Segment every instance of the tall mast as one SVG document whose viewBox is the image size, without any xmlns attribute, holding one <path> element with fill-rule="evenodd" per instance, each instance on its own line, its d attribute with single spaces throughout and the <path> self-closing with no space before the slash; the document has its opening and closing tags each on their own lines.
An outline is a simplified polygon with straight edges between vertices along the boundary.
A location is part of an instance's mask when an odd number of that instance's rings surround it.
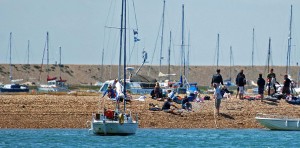
<svg viewBox="0 0 300 148">
<path fill-rule="evenodd" d="M 59 50 L 60 57 L 59 61 L 59 65 L 61 65 L 61 47 L 60 45 Z"/>
<path fill-rule="evenodd" d="M 219 66 L 219 33 L 217 36 L 217 70 Z"/>
<path fill-rule="evenodd" d="M 104 65 L 103 66 L 104 58 L 104 47 L 102 50 L 102 57 L 101 61 L 102 59 L 101 64 L 101 74 L 100 78 L 103 80 L 102 76 L 103 78 Z"/>
<path fill-rule="evenodd" d="M 61 45 L 59 48 L 60 59 L 59 62 L 60 71 L 59 75 L 60 73 L 60 79 L 61 77 L 61 69 L 62 65 L 61 60 Z"/>
<path fill-rule="evenodd" d="M 162 59 L 163 59 L 162 54 L 163 47 L 163 43 L 164 29 L 164 19 L 165 15 L 164 17 L 165 13 L 165 0 L 163 2 L 163 7 L 162 22 L 162 27 L 161 42 L 160 57 L 160 62 L 159 71 L 161 71 Z"/>
<path fill-rule="evenodd" d="M 120 35 L 120 43 L 119 58 L 118 73 L 118 80 L 120 80 L 121 76 L 120 71 L 121 73 L 121 64 L 122 50 L 122 46 L 123 32 L 123 20 L 124 14 L 123 16 L 124 8 L 124 0 L 122 0 L 121 19 Z"/>
<path fill-rule="evenodd" d="M 269 71 L 269 69 L 271 57 L 271 38 L 269 38 L 269 43 L 268 50 L 268 54 L 267 67 L 268 73 Z"/>
<path fill-rule="evenodd" d="M 47 47 L 46 45 L 47 55 L 47 70 L 46 70 L 49 77 L 49 71 L 50 73 L 49 66 L 49 34 L 47 31 L 46 43 Z"/>
<path fill-rule="evenodd" d="M 254 31 L 255 31 L 253 27 L 252 41 L 252 67 L 253 69 L 254 61 Z"/>
<path fill-rule="evenodd" d="M 233 57 L 232 53 L 233 55 L 232 50 L 232 46 L 230 46 L 230 72 L 229 77 L 230 75 L 230 82 L 232 79 L 232 75 L 231 71 L 232 73 L 232 69 L 233 63 L 232 65 L 233 61 L 233 59 L 232 61 Z"/>
<path fill-rule="evenodd" d="M 12 32 L 10 32 L 10 37 L 9 44 L 10 56 L 9 60 L 10 64 L 10 74 L 9 78 L 11 82 L 12 80 L 12 68 L 11 55 L 12 54 L 11 50 L 12 46 L 11 41 L 12 43 L 11 39 L 12 41 Z"/>
<path fill-rule="evenodd" d="M 30 40 L 28 40 L 27 54 L 27 63 L 29 66 L 29 54 L 30 44 Z"/>
<path fill-rule="evenodd" d="M 190 48 L 190 32 L 189 30 L 188 37 L 188 44 L 187 57 L 186 62 L 187 66 L 186 73 L 186 78 L 188 81 L 189 71 L 189 62 Z"/>
<path fill-rule="evenodd" d="M 127 31 L 126 26 L 126 0 L 121 1 L 124 2 L 124 8 L 123 6 L 124 10 L 123 9 L 124 13 L 124 64 L 123 62 L 124 66 L 123 64 L 124 68 L 124 72 L 123 70 L 124 73 L 123 76 L 124 74 L 124 83 L 123 87 L 124 85 L 123 93 L 125 96 L 126 99 L 126 29 Z M 124 114 L 126 111 L 126 102 L 124 98 Z"/>
<path fill-rule="evenodd" d="M 184 3 L 182 6 L 182 35 L 181 39 L 182 37 L 181 44 L 181 59 L 180 72 L 180 76 L 182 76 L 182 65 L 184 65 L 183 73 L 184 71 L 183 75 L 185 75 L 185 67 L 184 63 L 185 59 L 184 48 Z"/>
<path fill-rule="evenodd" d="M 170 74 L 170 62 L 171 48 L 171 41 L 172 35 L 170 30 L 170 36 L 169 43 L 168 56 L 168 74 Z M 168 80 L 170 80 L 170 75 L 168 75 Z"/>
<path fill-rule="evenodd" d="M 291 50 L 291 46 L 292 42 L 291 44 L 292 36 L 292 4 L 291 7 L 291 11 L 290 18 L 289 31 L 288 44 L 287 59 L 286 74 L 290 74 L 290 58 Z"/>
</svg>

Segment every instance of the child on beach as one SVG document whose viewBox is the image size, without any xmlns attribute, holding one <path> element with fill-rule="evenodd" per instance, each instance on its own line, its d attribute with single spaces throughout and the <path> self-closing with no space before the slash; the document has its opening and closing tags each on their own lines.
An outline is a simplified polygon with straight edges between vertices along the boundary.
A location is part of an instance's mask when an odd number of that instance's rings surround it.
<svg viewBox="0 0 300 148">
<path fill-rule="evenodd" d="M 217 115 L 219 115 L 219 111 L 222 97 L 220 90 L 219 86 L 220 88 L 220 86 L 214 83 L 213 86 L 215 90 L 214 94 L 215 102 L 215 107 L 217 111 Z"/>
</svg>

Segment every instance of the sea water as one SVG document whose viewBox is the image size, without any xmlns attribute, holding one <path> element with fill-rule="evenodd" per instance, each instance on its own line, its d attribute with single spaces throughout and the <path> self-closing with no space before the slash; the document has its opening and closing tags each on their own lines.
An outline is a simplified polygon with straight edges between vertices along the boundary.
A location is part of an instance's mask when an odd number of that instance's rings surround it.
<svg viewBox="0 0 300 148">
<path fill-rule="evenodd" d="M 272 131 L 264 129 L 139 129 L 135 135 L 127 136 L 99 136 L 89 133 L 87 129 L 0 129 L 0 147 L 102 147 L 107 148 L 120 147 L 198 147 L 290 147 L 300 147 L 300 139 L 299 141 L 300 132 L 294 131 Z"/>
</svg>

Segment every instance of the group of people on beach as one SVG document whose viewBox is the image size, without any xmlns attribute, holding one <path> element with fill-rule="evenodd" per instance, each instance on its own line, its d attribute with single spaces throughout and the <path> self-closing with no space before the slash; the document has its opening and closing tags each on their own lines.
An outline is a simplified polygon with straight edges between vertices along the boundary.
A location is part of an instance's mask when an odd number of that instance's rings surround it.
<svg viewBox="0 0 300 148">
<path fill-rule="evenodd" d="M 267 76 L 267 82 L 263 79 L 261 72 L 259 75 L 258 79 L 257 79 L 258 93 L 260 96 L 262 102 L 264 98 L 264 93 L 266 84 L 267 84 L 268 92 L 268 96 L 272 95 L 271 94 L 271 88 L 275 89 L 274 90 L 274 93 L 278 93 L 277 92 L 276 84 L 280 84 L 276 81 L 276 74 L 274 73 L 274 69 L 271 69 L 269 74 Z M 221 100 L 224 96 L 221 92 L 222 88 L 224 88 L 223 79 L 221 74 L 220 73 L 220 69 L 217 69 L 216 73 L 212 77 L 211 85 L 214 89 L 215 106 L 217 114 L 219 114 L 220 104 L 221 104 Z M 245 87 L 247 80 L 246 82 L 246 77 L 243 72 L 243 70 L 241 70 L 238 74 L 236 78 L 237 91 L 236 98 L 239 96 L 239 100 L 244 98 Z M 288 75 L 284 75 L 284 80 L 283 85 L 281 91 L 281 93 L 286 95 L 290 95 L 290 89 L 292 81 L 288 78 Z"/>
</svg>

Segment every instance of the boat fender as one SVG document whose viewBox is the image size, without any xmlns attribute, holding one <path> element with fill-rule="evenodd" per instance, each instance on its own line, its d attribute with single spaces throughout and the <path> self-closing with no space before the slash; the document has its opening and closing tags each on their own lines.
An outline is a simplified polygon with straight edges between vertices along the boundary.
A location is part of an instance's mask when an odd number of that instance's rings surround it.
<svg viewBox="0 0 300 148">
<path fill-rule="evenodd" d="M 121 112 L 121 114 L 119 114 L 119 123 L 122 125 L 124 122 L 124 116 Z"/>
</svg>

